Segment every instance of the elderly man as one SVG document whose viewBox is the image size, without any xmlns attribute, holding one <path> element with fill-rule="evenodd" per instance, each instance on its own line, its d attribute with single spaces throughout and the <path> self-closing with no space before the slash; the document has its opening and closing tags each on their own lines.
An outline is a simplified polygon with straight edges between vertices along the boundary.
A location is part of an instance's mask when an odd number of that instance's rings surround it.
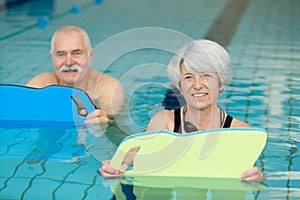
<svg viewBox="0 0 300 200">
<path fill-rule="evenodd" d="M 120 111 L 124 100 L 124 94 L 123 89 L 119 81 L 112 77 L 101 72 L 90 69 L 94 54 L 94 50 L 91 46 L 91 43 L 88 35 L 86 31 L 79 27 L 73 26 L 64 26 L 56 31 L 52 37 L 50 55 L 52 58 L 54 66 L 54 72 L 47 72 L 37 75 L 26 84 L 27 86 L 32 87 L 40 88 L 51 85 L 59 85 L 75 87 L 85 91 L 93 101 L 97 108 L 94 112 L 86 114 L 86 110 L 81 110 L 81 114 L 85 115 L 87 114 L 85 122 L 87 124 L 107 124 L 110 118 L 111 118 Z"/>
</svg>

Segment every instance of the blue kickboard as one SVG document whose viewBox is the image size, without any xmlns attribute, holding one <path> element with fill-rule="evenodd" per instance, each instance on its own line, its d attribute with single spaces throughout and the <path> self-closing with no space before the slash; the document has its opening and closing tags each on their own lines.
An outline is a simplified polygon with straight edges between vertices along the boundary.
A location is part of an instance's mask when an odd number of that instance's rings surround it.
<svg viewBox="0 0 300 200">
<path fill-rule="evenodd" d="M 73 128 L 79 125 L 83 125 L 86 116 L 79 115 L 77 106 L 79 101 L 87 111 L 89 113 L 95 110 L 95 106 L 87 94 L 83 90 L 65 86 L 52 85 L 44 88 L 34 88 L 18 85 L 0 84 L 0 128 L 37 128 L 41 127 L 54 128 Z"/>
</svg>

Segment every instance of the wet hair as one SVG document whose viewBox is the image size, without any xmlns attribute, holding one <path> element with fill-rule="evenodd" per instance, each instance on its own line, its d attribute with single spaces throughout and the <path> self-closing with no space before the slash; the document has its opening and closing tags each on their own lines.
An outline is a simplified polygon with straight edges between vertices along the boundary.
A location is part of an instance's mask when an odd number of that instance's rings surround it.
<svg viewBox="0 0 300 200">
<path fill-rule="evenodd" d="M 55 48 L 54 41 L 57 35 L 62 33 L 66 34 L 71 32 L 75 32 L 80 33 L 83 35 L 84 43 L 84 45 L 88 53 L 91 48 L 91 43 L 88 35 L 86 31 L 83 29 L 79 27 L 75 26 L 64 26 L 57 30 L 53 35 L 51 41 L 51 48 L 50 50 L 53 54 Z"/>
<path fill-rule="evenodd" d="M 230 61 L 230 57 L 227 51 L 221 46 L 214 41 L 206 40 L 199 40 L 189 43 L 191 44 L 186 45 L 179 49 L 171 59 L 168 65 L 167 73 L 169 78 L 176 87 L 180 90 L 181 72 L 181 64 L 183 63 L 186 68 L 188 72 L 193 73 L 213 72 L 217 73 L 219 78 L 219 82 L 220 86 L 225 86 L 228 82 L 230 78 L 230 68 L 231 66 Z"/>
</svg>

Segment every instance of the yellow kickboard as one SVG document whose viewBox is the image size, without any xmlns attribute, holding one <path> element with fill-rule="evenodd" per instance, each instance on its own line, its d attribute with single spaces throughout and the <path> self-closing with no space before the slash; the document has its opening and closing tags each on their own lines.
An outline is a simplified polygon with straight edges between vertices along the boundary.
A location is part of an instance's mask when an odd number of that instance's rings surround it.
<svg viewBox="0 0 300 200">
<path fill-rule="evenodd" d="M 186 134 L 178 134 L 167 131 L 147 132 L 133 135 L 126 138 L 122 141 L 111 161 L 111 166 L 116 169 L 120 169 L 122 163 L 127 153 L 133 148 L 140 147 L 134 158 L 132 169 L 125 172 L 123 176 L 157 176 L 180 177 L 233 178 L 240 179 L 243 172 L 252 168 L 265 146 L 267 139 L 267 134 L 265 130 L 256 128 L 229 128 L 227 129 L 219 129 L 203 131 Z"/>
</svg>

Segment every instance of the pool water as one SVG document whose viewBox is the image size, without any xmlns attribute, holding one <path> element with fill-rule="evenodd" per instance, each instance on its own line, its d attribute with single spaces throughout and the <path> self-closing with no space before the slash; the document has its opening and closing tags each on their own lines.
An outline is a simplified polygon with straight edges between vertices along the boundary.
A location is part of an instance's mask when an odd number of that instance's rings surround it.
<svg viewBox="0 0 300 200">
<path fill-rule="evenodd" d="M 62 1 L 10 1 L 0 1 L 0 46 L 0 83 L 17 84 L 23 85 L 35 75 L 45 71 L 52 71 L 52 65 L 49 53 L 50 38 L 54 31 L 61 26 L 71 24 L 82 26 L 89 33 L 96 52 L 93 68 L 102 71 L 119 79 L 123 85 L 127 99 L 123 112 L 110 125 L 107 133 L 98 135 L 87 129 L 76 129 L 28 128 L 24 129 L 0 128 L 0 199 L 165 199 L 300 199 L 300 106 L 300 42 L 299 38 L 300 30 L 299 15 L 300 1 L 260 0 L 238 1 L 246 4 L 244 11 L 239 17 L 234 33 L 226 38 L 226 47 L 230 53 L 232 61 L 231 79 L 220 99 L 220 106 L 233 116 L 248 123 L 253 127 L 266 129 L 268 136 L 267 145 L 255 164 L 264 172 L 267 179 L 263 184 L 266 188 L 249 188 L 243 191 L 223 190 L 213 190 L 201 188 L 199 180 L 161 180 L 157 179 L 157 184 L 170 181 L 163 187 L 131 185 L 129 180 L 115 179 L 103 179 L 98 172 L 102 160 L 109 159 L 113 156 L 117 146 L 124 137 L 144 131 L 150 118 L 158 111 L 166 107 L 170 108 L 177 104 L 167 95 L 170 84 L 165 72 L 167 62 L 176 48 L 187 40 L 208 37 L 207 33 L 230 2 L 226 0 L 214 1 L 189 1 L 169 0 L 161 2 L 146 0 L 142 1 L 134 0 L 130 1 L 112 0 L 75 2 L 70 0 Z M 192 185 L 187 184 L 180 187 L 173 183 L 196 183 Z M 228 27 L 225 21 L 221 20 L 224 30 Z M 144 34 L 145 30 L 152 34 Z M 232 9 L 232 13 L 239 13 Z"/>
</svg>

